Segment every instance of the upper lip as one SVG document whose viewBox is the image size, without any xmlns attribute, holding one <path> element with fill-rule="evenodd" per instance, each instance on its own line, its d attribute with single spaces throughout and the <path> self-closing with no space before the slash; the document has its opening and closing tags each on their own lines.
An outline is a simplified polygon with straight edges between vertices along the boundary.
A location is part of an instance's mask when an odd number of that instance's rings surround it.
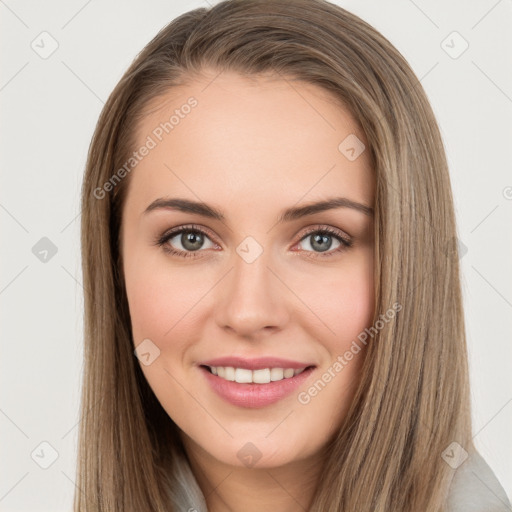
<svg viewBox="0 0 512 512">
<path fill-rule="evenodd" d="M 228 356 L 230 357 L 221 357 L 201 362 L 200 365 L 215 367 L 231 367 L 255 370 L 269 368 L 287 368 L 300 369 L 315 365 L 311 363 L 306 363 L 275 357 L 261 357 L 248 359 L 241 357 Z"/>
</svg>

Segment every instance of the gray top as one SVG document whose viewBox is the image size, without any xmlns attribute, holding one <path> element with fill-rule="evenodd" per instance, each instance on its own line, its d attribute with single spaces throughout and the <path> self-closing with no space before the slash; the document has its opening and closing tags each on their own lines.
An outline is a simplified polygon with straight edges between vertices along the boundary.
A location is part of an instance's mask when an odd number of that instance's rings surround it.
<svg viewBox="0 0 512 512">
<path fill-rule="evenodd" d="M 512 512 L 511 504 L 504 490 L 491 469 L 479 453 L 475 451 L 470 453 L 469 457 L 455 470 L 450 489 L 447 512 Z M 205 499 L 186 459 L 180 459 L 176 465 L 179 488 L 174 490 L 173 502 L 179 511 L 208 512 Z"/>
<path fill-rule="evenodd" d="M 512 508 L 510 503 L 504 490 L 489 466 L 478 452 L 476 451 L 470 453 L 468 459 L 458 467 L 455 471 L 448 500 L 448 512 L 511 512 Z"/>
</svg>

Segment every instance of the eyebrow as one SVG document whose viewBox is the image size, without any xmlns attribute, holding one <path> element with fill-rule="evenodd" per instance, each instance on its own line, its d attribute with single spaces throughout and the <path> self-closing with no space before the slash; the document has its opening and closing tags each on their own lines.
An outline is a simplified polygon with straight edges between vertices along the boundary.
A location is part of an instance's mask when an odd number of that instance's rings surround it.
<svg viewBox="0 0 512 512">
<path fill-rule="evenodd" d="M 291 207 L 282 211 L 277 223 L 287 222 L 328 210 L 339 208 L 351 208 L 373 218 L 374 212 L 371 207 L 344 197 L 336 197 L 325 200 L 311 203 L 297 207 Z M 162 209 L 173 209 L 184 212 L 203 216 L 221 221 L 225 221 L 225 216 L 222 211 L 212 206 L 205 203 L 179 198 L 158 198 L 147 207 L 143 213 L 145 215 L 155 210 Z"/>
</svg>

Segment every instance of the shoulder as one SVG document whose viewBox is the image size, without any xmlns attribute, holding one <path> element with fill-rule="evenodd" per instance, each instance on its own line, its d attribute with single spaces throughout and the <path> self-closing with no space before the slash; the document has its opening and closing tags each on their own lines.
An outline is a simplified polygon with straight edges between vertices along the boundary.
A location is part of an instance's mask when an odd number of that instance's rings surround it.
<svg viewBox="0 0 512 512">
<path fill-rule="evenodd" d="M 511 505 L 503 488 L 492 470 L 480 454 L 476 450 L 472 450 L 469 454 L 467 459 L 455 470 L 449 493 L 447 512 L 509 512 L 512 510 Z"/>
</svg>

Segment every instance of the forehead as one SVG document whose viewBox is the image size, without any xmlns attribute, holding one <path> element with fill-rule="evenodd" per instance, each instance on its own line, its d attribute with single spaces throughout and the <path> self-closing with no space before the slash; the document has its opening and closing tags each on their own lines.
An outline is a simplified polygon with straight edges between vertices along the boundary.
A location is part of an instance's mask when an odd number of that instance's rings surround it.
<svg viewBox="0 0 512 512">
<path fill-rule="evenodd" d="M 284 195 L 292 202 L 315 200 L 339 192 L 366 204 L 373 204 L 374 182 L 366 138 L 349 112 L 331 93 L 315 85 L 286 78 L 244 76 L 231 72 L 211 72 L 195 78 L 185 85 L 175 87 L 149 104 L 136 132 L 136 151 L 144 146 L 150 147 L 132 171 L 127 200 L 141 210 L 157 197 L 173 195 L 212 202 L 217 204 L 258 207 L 277 203 L 280 208 Z M 366 149 L 355 159 L 347 157 L 346 148 L 353 145 L 358 153 L 364 145 Z"/>
</svg>

